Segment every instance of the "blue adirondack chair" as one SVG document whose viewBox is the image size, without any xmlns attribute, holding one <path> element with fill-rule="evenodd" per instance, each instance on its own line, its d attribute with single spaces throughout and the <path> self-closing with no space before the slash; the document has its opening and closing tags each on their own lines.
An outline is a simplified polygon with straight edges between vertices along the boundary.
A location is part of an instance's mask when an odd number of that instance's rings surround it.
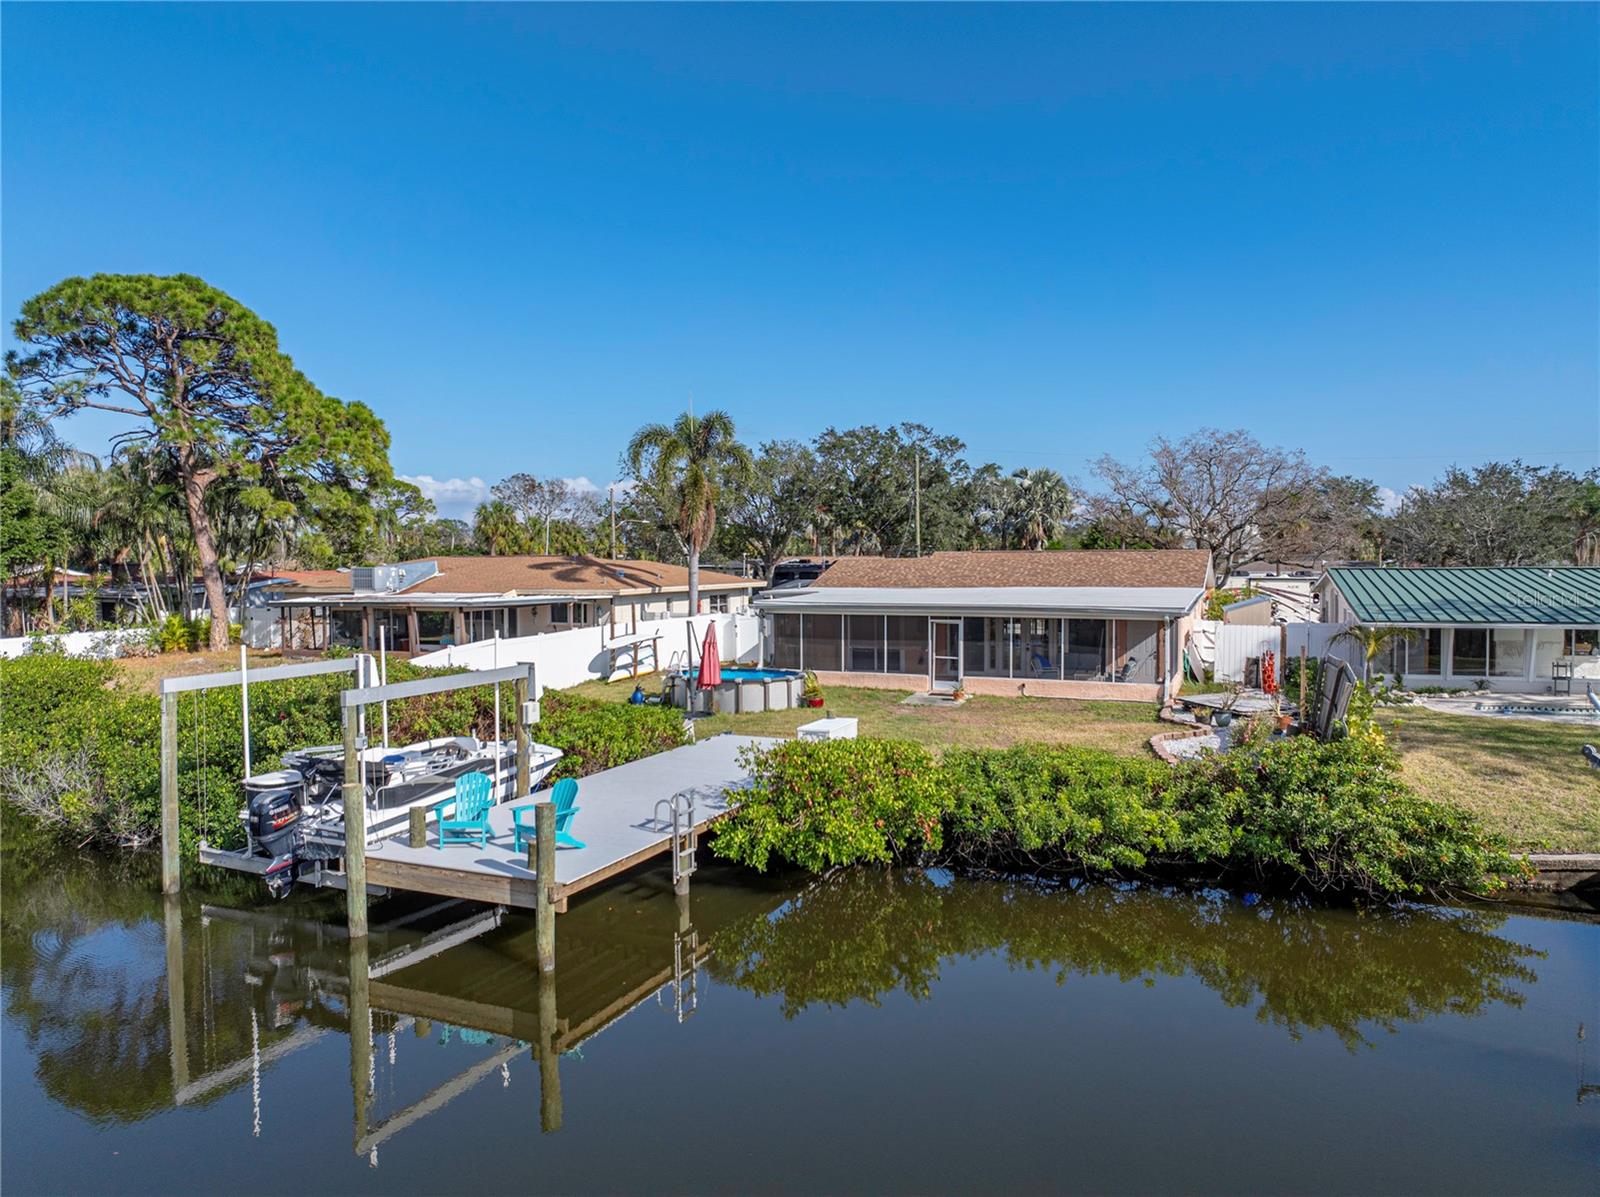
<svg viewBox="0 0 1600 1197">
<path fill-rule="evenodd" d="M 438 831 L 436 847 L 441 848 L 448 843 L 477 843 L 486 847 L 490 838 L 489 813 L 492 803 L 492 782 L 488 775 L 481 772 L 471 772 L 457 778 L 453 795 L 433 805 Z M 446 817 L 445 808 L 450 806 L 454 808 L 450 817 Z"/>
<path fill-rule="evenodd" d="M 556 783 L 551 793 L 551 799 L 556 806 L 555 835 L 556 847 L 585 848 L 585 844 L 572 836 L 568 830 L 580 808 L 574 805 L 578 790 L 578 783 L 575 779 L 567 778 Z M 532 804 L 512 808 L 515 851 L 522 851 L 526 843 L 536 840 L 535 809 Z"/>
</svg>

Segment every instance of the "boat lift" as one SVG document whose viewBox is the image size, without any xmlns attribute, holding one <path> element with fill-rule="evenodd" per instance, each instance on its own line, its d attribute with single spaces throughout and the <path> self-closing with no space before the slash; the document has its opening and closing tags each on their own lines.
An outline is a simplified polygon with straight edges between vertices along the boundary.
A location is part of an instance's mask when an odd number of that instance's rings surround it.
<svg viewBox="0 0 1600 1197">
<path fill-rule="evenodd" d="M 345 836 L 343 873 L 332 880 L 347 890 L 348 933 L 355 939 L 367 935 L 366 818 L 362 752 L 367 747 L 366 707 L 381 705 L 387 729 L 387 704 L 392 701 L 489 685 L 495 687 L 497 724 L 500 684 L 511 681 L 515 688 L 514 726 L 516 750 L 515 796 L 522 799 L 531 793 L 531 726 L 539 717 L 534 665 L 529 663 L 387 684 L 371 685 L 376 678 L 374 663 L 369 655 L 251 670 L 241 647 L 241 670 L 166 679 L 161 683 L 161 792 L 162 892 L 175 895 L 181 888 L 180 837 L 178 791 L 178 694 L 232 686 L 240 687 L 247 776 L 250 770 L 248 684 L 351 671 L 355 676 L 355 687 L 342 690 L 339 698 L 343 728 L 344 779 L 342 793 Z M 538 886 L 537 917 L 540 967 L 547 972 L 554 968 L 554 806 L 547 801 L 535 805 L 540 847 L 541 882 Z"/>
<path fill-rule="evenodd" d="M 160 684 L 161 887 L 164 894 L 177 894 L 181 888 L 180 838 L 178 791 L 178 695 L 185 692 L 201 693 L 213 689 L 238 687 L 240 691 L 245 773 L 247 778 L 252 772 L 249 708 L 249 687 L 251 682 L 274 681 L 338 673 L 354 673 L 358 688 L 374 675 L 372 657 L 363 653 L 350 657 L 249 670 L 245 646 L 240 645 L 240 670 L 164 678 Z"/>
</svg>

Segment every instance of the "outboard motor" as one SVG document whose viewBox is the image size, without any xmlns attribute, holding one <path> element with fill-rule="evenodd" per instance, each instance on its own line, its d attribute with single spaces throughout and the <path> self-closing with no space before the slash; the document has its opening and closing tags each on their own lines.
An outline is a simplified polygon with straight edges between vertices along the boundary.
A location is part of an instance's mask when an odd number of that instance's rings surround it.
<svg viewBox="0 0 1600 1197">
<path fill-rule="evenodd" d="M 269 893 L 280 899 L 288 893 L 297 876 L 297 851 L 300 845 L 300 823 L 304 805 L 305 788 L 303 776 L 295 770 L 285 770 L 248 777 L 243 783 L 249 832 L 257 851 L 270 859 L 264 877 Z"/>
</svg>

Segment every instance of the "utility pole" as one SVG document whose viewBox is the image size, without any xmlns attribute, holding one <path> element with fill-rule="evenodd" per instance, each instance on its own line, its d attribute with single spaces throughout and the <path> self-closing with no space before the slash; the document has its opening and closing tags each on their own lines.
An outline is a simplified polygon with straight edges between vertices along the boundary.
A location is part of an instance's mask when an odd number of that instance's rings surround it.
<svg viewBox="0 0 1600 1197">
<path fill-rule="evenodd" d="M 920 504 L 920 452 L 914 446 L 914 510 L 915 552 L 917 557 L 921 557 Z"/>
<path fill-rule="evenodd" d="M 615 561 L 617 552 L 616 537 L 616 513 L 615 492 L 616 486 L 614 482 L 609 486 L 610 510 L 610 558 Z"/>
</svg>

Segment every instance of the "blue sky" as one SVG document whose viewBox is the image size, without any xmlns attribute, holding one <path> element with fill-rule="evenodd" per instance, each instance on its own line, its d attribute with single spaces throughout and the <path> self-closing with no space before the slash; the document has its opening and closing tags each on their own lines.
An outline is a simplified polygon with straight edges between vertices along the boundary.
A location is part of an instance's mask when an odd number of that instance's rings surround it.
<svg viewBox="0 0 1600 1197">
<path fill-rule="evenodd" d="M 8 326 L 23 299 L 68 275 L 101 271 L 196 272 L 275 322 L 284 346 L 325 391 L 372 405 L 392 429 L 395 467 L 457 498 L 516 469 L 606 482 L 632 428 L 694 404 L 729 409 L 747 440 L 809 436 L 824 426 L 919 419 L 966 439 L 971 458 L 1082 475 L 1098 454 L 1137 455 L 1153 434 L 1235 425 L 1397 490 L 1459 463 L 1514 456 L 1584 468 L 1600 462 L 1600 77 L 1596 6 L 964 7 L 4 5 L 2 302 Z M 111 427 L 85 417 L 71 434 L 97 448 Z"/>
</svg>

